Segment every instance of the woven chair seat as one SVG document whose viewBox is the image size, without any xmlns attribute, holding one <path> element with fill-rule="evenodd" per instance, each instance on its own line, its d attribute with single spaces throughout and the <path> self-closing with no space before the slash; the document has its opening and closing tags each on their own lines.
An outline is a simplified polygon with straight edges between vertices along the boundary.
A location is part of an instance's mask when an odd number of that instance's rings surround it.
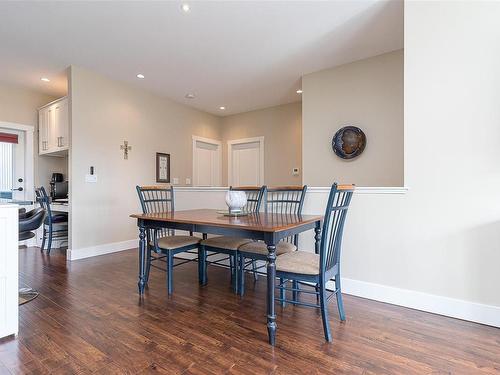
<svg viewBox="0 0 500 375">
<path fill-rule="evenodd" d="M 269 254 L 268 253 L 267 246 L 264 242 L 260 241 L 253 241 L 243 245 L 238 249 L 243 252 L 265 255 Z M 279 255 L 295 251 L 297 249 L 295 245 L 291 243 L 282 241 L 276 245 L 276 255 Z"/>
</svg>

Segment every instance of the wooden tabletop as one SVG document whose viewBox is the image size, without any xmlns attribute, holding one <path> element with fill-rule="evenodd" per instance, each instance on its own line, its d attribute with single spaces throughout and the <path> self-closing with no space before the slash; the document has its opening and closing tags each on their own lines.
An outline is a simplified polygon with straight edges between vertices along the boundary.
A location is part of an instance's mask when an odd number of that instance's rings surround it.
<svg viewBox="0 0 500 375">
<path fill-rule="evenodd" d="M 264 213 L 250 214 L 246 216 L 232 217 L 217 213 L 218 210 L 210 209 L 197 209 L 193 210 L 177 211 L 171 212 L 143 214 L 132 214 L 130 217 L 139 219 L 160 221 L 176 223 L 182 223 L 204 225 L 211 225 L 219 227 L 237 228 L 265 232 L 277 232 L 294 228 L 307 224 L 322 220 L 324 216 L 314 215 L 276 214 L 268 213 Z"/>
</svg>

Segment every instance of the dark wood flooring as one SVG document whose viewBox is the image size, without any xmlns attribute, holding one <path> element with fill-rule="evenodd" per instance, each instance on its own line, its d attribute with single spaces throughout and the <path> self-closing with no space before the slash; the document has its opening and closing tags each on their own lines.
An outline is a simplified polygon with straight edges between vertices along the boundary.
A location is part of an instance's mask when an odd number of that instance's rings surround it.
<svg viewBox="0 0 500 375">
<path fill-rule="evenodd" d="M 247 277 L 247 292 L 244 298 L 233 295 L 229 283 L 227 270 L 215 267 L 209 268 L 209 285 L 200 289 L 198 285 L 196 264 L 192 263 L 175 268 L 173 297 L 167 298 L 165 287 L 165 273 L 153 269 L 149 288 L 141 301 L 137 293 L 137 251 L 129 251 L 68 263 L 61 252 L 54 251 L 50 256 L 42 255 L 38 248 L 20 249 L 20 283 L 38 289 L 41 294 L 36 300 L 20 307 L 20 332 L 18 337 L 0 340 L 0 374 L 225 374 L 500 374 L 500 330 L 494 328 L 345 295 L 347 322 L 340 324 L 334 302 L 329 306 L 334 343 L 324 343 L 319 311 L 303 307 L 278 308 L 278 324 L 277 347 L 268 346 L 265 322 L 265 282 L 262 278 L 255 284 Z"/>
</svg>

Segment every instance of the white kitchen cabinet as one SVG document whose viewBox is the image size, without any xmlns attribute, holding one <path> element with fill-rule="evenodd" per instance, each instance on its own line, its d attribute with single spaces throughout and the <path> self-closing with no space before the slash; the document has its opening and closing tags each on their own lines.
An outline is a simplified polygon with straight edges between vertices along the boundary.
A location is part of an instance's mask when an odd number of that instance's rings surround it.
<svg viewBox="0 0 500 375">
<path fill-rule="evenodd" d="M 69 148 L 69 121 L 68 102 L 67 97 L 64 97 L 39 108 L 39 154 L 42 155 L 44 154 L 58 156 L 64 156 Z"/>
</svg>

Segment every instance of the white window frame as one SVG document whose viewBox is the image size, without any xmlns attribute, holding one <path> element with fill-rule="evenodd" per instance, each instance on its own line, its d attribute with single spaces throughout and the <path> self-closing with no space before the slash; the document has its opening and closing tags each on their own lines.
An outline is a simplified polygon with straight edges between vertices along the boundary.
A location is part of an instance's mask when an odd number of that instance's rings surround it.
<svg viewBox="0 0 500 375">
<path fill-rule="evenodd" d="M 3 128 L 12 130 L 23 131 L 25 134 L 25 183 L 25 199 L 33 201 L 34 199 L 34 132 L 35 126 L 16 123 L 6 122 L 0 121 L 0 128 Z"/>
</svg>

